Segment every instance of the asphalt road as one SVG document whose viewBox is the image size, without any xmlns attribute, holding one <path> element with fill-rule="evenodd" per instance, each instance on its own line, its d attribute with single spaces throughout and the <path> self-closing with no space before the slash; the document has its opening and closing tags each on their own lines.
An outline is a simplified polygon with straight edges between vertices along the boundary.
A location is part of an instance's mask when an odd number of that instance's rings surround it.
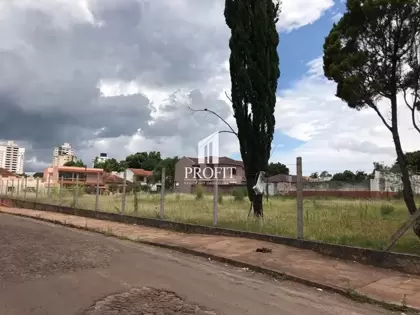
<svg viewBox="0 0 420 315">
<path fill-rule="evenodd" d="M 356 303 L 340 296 L 331 294 L 312 288 L 285 281 L 276 281 L 264 276 L 204 259 L 95 234 L 33 220 L 0 214 L 0 315 L 50 314 L 55 315 L 159 315 L 180 314 L 184 315 L 225 314 L 229 315 L 260 314 L 268 315 L 309 314 L 330 314 L 369 315 L 394 313 L 369 305 Z"/>
</svg>

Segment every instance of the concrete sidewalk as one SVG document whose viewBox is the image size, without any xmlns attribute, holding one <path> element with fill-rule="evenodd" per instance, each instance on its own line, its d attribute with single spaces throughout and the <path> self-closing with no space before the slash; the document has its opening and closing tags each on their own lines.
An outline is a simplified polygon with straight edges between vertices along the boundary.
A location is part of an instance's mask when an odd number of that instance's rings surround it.
<svg viewBox="0 0 420 315">
<path fill-rule="evenodd" d="M 101 232 L 107 234 L 142 242 L 159 244 L 179 250 L 183 248 L 187 251 L 209 256 L 214 258 L 218 257 L 228 262 L 243 266 L 247 265 L 254 270 L 260 270 L 251 266 L 258 266 L 274 274 L 284 274 L 293 280 L 317 286 L 318 288 L 331 289 L 363 300 L 362 296 L 381 302 L 402 306 L 406 306 L 420 310 L 420 277 L 389 270 L 377 268 L 327 257 L 314 252 L 271 243 L 242 238 L 206 235 L 196 235 L 179 233 L 166 230 L 73 216 L 50 212 L 22 209 L 1 207 L 0 212 L 30 217 Z M 271 253 L 256 252 L 257 248 L 271 248 Z"/>
</svg>

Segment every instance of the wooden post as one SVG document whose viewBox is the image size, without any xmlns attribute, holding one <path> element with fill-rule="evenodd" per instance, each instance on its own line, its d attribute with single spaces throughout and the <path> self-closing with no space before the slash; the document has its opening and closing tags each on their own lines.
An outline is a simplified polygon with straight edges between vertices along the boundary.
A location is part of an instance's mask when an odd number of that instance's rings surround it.
<svg viewBox="0 0 420 315">
<path fill-rule="evenodd" d="M 64 182 L 63 184 L 64 180 L 64 176 L 61 176 L 60 181 L 59 195 L 59 199 L 60 205 L 62 204 L 63 200 L 63 194 Z"/>
<path fill-rule="evenodd" d="M 73 205 L 75 209 L 77 207 L 79 191 L 79 174 L 77 174 L 76 177 L 76 184 L 74 198 L 74 203 Z"/>
<path fill-rule="evenodd" d="M 417 209 L 417 211 L 409 217 L 409 218 L 392 236 L 389 245 L 383 250 L 388 251 L 395 245 L 395 244 L 414 223 L 414 222 L 420 218 L 420 209 Z"/>
<path fill-rule="evenodd" d="M 36 181 L 36 193 L 35 200 L 37 203 L 38 198 L 39 188 L 39 178 L 37 178 Z"/>
<path fill-rule="evenodd" d="M 26 200 L 27 194 L 27 177 L 25 177 L 24 182 L 25 187 L 24 188 L 24 200 Z"/>
<path fill-rule="evenodd" d="M 160 194 L 161 192 L 160 205 L 160 211 L 159 213 L 160 219 L 164 219 L 164 210 L 165 192 L 166 172 L 165 168 L 162 168 L 161 185 L 161 189 Z"/>
<path fill-rule="evenodd" d="M 100 188 L 99 190 L 100 182 L 100 173 L 98 173 L 97 176 L 96 190 L 95 203 L 95 211 L 98 211 L 99 207 L 99 192 Z"/>
<path fill-rule="evenodd" d="M 218 183 L 217 174 L 215 180 L 214 178 L 213 201 L 213 225 L 216 226 L 217 226 L 218 222 Z"/>
<path fill-rule="evenodd" d="M 121 213 L 122 214 L 124 214 L 126 206 L 126 195 L 127 177 L 127 170 L 125 170 L 124 173 L 123 189 L 122 196 Z"/>
<path fill-rule="evenodd" d="M 296 186 L 297 192 L 296 197 L 297 195 L 297 237 L 299 239 L 303 239 L 303 192 L 302 171 L 302 159 L 301 157 L 297 157 L 297 182 Z"/>
</svg>

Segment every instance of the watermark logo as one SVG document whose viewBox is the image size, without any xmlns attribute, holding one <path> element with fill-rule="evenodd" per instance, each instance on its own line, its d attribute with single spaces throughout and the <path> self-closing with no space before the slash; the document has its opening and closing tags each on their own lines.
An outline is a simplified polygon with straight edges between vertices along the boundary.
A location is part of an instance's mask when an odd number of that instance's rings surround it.
<svg viewBox="0 0 420 315">
<path fill-rule="evenodd" d="M 216 132 L 199 141 L 197 147 L 197 163 L 191 166 L 185 167 L 185 182 L 189 184 L 196 184 L 200 183 L 205 184 L 212 184 L 216 181 L 219 183 L 235 183 L 236 181 L 237 172 L 236 167 L 227 164 L 230 163 L 221 163 L 219 152 L 219 132 Z"/>
<path fill-rule="evenodd" d="M 219 162 L 219 132 L 216 132 L 203 139 L 198 142 L 198 163 L 201 164 L 218 164 Z"/>
</svg>

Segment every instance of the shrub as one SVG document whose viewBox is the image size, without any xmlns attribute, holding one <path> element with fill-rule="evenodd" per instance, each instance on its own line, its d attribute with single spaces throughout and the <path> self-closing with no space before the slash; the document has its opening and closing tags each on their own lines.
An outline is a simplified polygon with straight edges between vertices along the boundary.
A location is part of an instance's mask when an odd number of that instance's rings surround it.
<svg viewBox="0 0 420 315">
<path fill-rule="evenodd" d="M 232 197 L 233 196 L 235 201 L 243 201 L 246 195 L 246 190 L 243 188 L 235 188 L 232 193 Z"/>
<path fill-rule="evenodd" d="M 404 199 L 403 198 L 403 194 L 402 190 L 398 190 L 395 196 L 393 197 L 398 200 Z"/>
<path fill-rule="evenodd" d="M 204 189 L 202 185 L 200 184 L 199 183 L 196 187 L 195 196 L 196 194 L 196 199 L 199 200 L 203 199 L 204 195 Z"/>
<path fill-rule="evenodd" d="M 393 205 L 389 204 L 382 204 L 380 208 L 380 212 L 383 217 L 385 217 L 389 215 L 394 212 L 395 209 Z"/>
<path fill-rule="evenodd" d="M 218 202 L 219 204 L 223 204 L 223 195 L 219 195 L 218 198 Z"/>
</svg>

